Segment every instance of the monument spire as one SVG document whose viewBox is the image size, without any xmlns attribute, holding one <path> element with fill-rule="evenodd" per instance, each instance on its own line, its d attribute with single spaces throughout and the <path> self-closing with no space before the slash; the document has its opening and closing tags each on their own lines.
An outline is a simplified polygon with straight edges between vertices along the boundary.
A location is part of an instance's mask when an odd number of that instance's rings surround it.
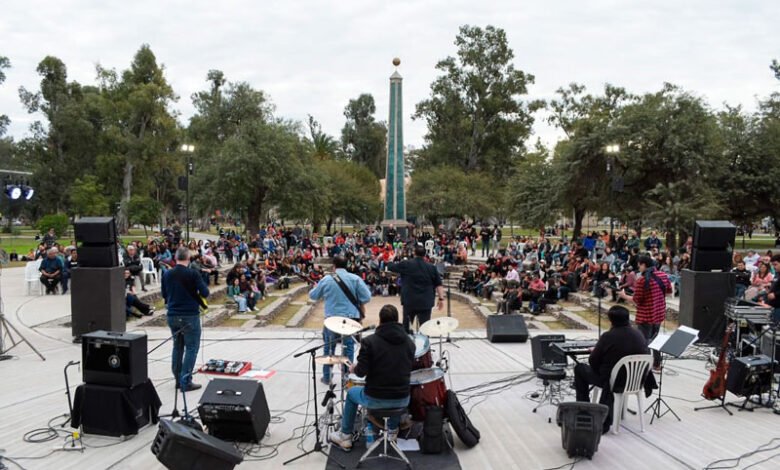
<svg viewBox="0 0 780 470">
<path fill-rule="evenodd" d="M 404 152 L 403 145 L 402 83 L 403 79 L 396 69 L 390 77 L 390 98 L 387 141 L 387 158 L 386 169 L 383 228 L 393 224 L 401 235 L 405 235 L 407 223 L 406 218 L 406 205 L 404 184 L 405 180 Z M 396 58 L 392 62 L 397 68 L 400 64 L 400 59 Z"/>
</svg>

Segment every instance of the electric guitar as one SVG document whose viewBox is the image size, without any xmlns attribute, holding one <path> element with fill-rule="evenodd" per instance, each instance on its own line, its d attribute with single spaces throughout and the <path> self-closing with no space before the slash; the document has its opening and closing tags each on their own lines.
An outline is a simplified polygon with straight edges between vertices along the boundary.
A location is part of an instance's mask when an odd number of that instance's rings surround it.
<svg viewBox="0 0 780 470">
<path fill-rule="evenodd" d="M 720 399 L 725 396 L 726 388 L 726 376 L 729 365 L 726 361 L 729 339 L 731 334 L 734 330 L 736 322 L 728 326 L 724 334 L 719 357 L 716 367 L 710 371 L 710 377 L 704 386 L 702 394 L 704 398 L 711 400 Z"/>
</svg>

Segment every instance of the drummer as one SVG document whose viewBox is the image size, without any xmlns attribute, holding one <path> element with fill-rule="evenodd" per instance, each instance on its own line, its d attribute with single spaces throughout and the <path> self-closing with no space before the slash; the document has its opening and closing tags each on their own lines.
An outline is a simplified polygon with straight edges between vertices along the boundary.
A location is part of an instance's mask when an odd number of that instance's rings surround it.
<svg viewBox="0 0 780 470">
<path fill-rule="evenodd" d="M 366 386 L 354 386 L 348 390 L 343 411 L 341 430 L 329 434 L 330 441 L 347 451 L 352 449 L 352 434 L 358 405 L 368 409 L 384 409 L 406 407 L 410 402 L 410 376 L 415 353 L 415 345 L 399 322 L 398 310 L 392 305 L 385 305 L 379 312 L 380 323 L 373 334 L 362 339 L 357 364 L 350 365 L 350 372 L 365 378 Z M 393 418 L 388 421 L 390 437 L 398 434 L 399 418 Z"/>
<path fill-rule="evenodd" d="M 333 260 L 335 273 L 322 279 L 309 294 L 310 299 L 316 301 L 324 298 L 324 310 L 325 318 L 336 316 L 346 317 L 359 321 L 361 316 L 360 312 L 354 303 L 349 298 L 337 281 L 336 276 L 343 282 L 343 286 L 348 289 L 354 299 L 362 306 L 370 301 L 371 295 L 367 286 L 360 277 L 346 271 L 348 261 L 342 256 L 336 256 Z M 341 339 L 343 355 L 354 361 L 354 342 L 352 337 L 338 335 L 323 327 L 324 355 L 335 355 L 336 341 Z M 331 379 L 331 365 L 323 365 L 323 376 L 321 380 L 324 384 L 329 384 Z"/>
</svg>

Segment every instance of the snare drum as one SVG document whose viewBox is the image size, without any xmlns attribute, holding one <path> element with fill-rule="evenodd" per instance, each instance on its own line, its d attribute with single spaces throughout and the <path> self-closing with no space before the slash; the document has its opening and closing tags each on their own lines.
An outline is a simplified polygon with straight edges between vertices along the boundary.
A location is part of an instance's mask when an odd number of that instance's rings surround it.
<svg viewBox="0 0 780 470">
<path fill-rule="evenodd" d="M 427 369 L 433 366 L 432 354 L 431 354 L 429 338 L 427 336 L 418 333 L 418 334 L 409 335 L 415 343 L 415 359 L 411 370 Z"/>
<path fill-rule="evenodd" d="M 411 388 L 411 393 L 409 409 L 413 420 L 418 421 L 424 421 L 426 414 L 426 406 L 435 406 L 444 407 L 446 403 L 447 390 L 444 378 L 445 374 L 442 369 L 435 367 L 412 371 L 410 380 Z"/>
<path fill-rule="evenodd" d="M 353 373 L 348 375 L 345 385 L 344 390 L 348 390 L 355 386 L 365 386 L 366 382 L 365 377 L 360 377 Z"/>
</svg>

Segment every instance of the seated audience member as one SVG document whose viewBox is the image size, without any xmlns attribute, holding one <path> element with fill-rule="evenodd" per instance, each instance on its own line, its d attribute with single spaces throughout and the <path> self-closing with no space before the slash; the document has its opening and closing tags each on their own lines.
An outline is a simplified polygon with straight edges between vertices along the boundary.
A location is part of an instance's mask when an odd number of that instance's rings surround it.
<svg viewBox="0 0 780 470">
<path fill-rule="evenodd" d="M 740 261 L 737 265 L 733 270 L 735 274 L 736 278 L 735 291 L 735 295 L 737 299 L 742 299 L 751 283 L 751 275 L 750 271 L 746 269 L 745 261 Z"/>
<path fill-rule="evenodd" d="M 138 276 L 140 280 L 142 288 L 142 291 L 146 292 L 145 284 L 145 280 L 142 274 L 143 269 L 140 256 L 137 252 L 137 247 L 133 244 L 129 244 L 124 255 L 123 260 L 125 268 L 134 276 Z"/>
<path fill-rule="evenodd" d="M 597 386 L 601 388 L 600 403 L 608 406 L 610 410 L 606 420 L 603 432 L 607 432 L 612 422 L 614 396 L 609 384 L 612 370 L 617 363 L 625 356 L 639 354 L 648 354 L 647 341 L 640 331 L 630 325 L 629 311 L 624 306 L 614 306 L 609 309 L 608 314 L 612 327 L 600 337 L 589 358 L 588 365 L 583 362 L 576 365 L 574 371 L 574 383 L 577 401 L 586 402 L 590 401 L 589 395 L 591 386 Z M 616 381 L 614 391 L 621 391 L 625 384 L 625 376 L 621 381 Z"/>
<path fill-rule="evenodd" d="M 40 280 L 46 289 L 46 294 L 55 294 L 57 285 L 59 284 L 62 278 L 64 267 L 61 260 L 57 255 L 59 251 L 55 248 L 50 248 L 47 252 L 46 256 L 42 261 L 39 270 L 41 274 Z"/>
<path fill-rule="evenodd" d="M 540 299 L 544 294 L 547 289 L 545 282 L 541 279 L 538 272 L 533 272 L 532 279 L 528 287 L 530 298 L 529 307 L 532 314 L 536 314 L 539 313 L 539 303 Z"/>
<path fill-rule="evenodd" d="M 129 270 L 125 269 L 124 273 L 126 289 L 126 314 L 127 318 L 133 316 L 140 319 L 142 315 L 151 316 L 154 312 L 154 307 L 143 302 L 137 297 L 135 290 L 135 283 L 134 278 Z M 137 309 L 140 313 L 135 312 L 133 308 Z"/>
<path fill-rule="evenodd" d="M 509 281 L 503 297 L 498 303 L 496 313 L 501 314 L 508 314 L 520 310 L 522 307 L 522 294 L 520 291 L 520 285 L 519 281 Z"/>
<path fill-rule="evenodd" d="M 228 285 L 227 290 L 226 296 L 232 300 L 237 304 L 239 313 L 245 313 L 247 310 L 247 299 L 242 295 L 240 286 L 239 277 L 233 278 L 233 283 Z"/>
</svg>

